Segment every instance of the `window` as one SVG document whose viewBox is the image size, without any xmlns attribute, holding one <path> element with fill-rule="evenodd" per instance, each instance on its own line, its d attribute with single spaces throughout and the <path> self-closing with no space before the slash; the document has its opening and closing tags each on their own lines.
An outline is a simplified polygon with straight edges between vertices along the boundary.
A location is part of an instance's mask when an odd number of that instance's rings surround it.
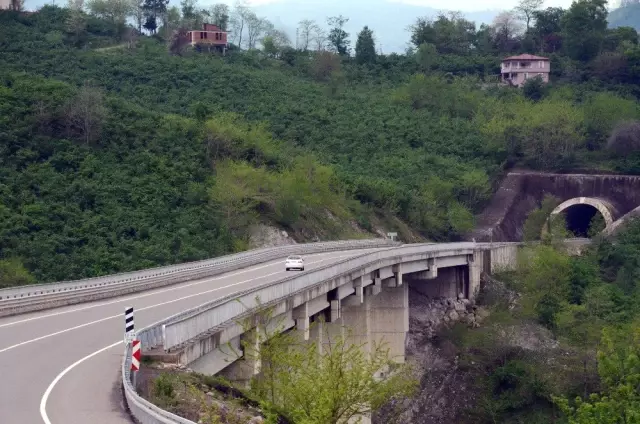
<svg viewBox="0 0 640 424">
<path fill-rule="evenodd" d="M 205 32 L 204 34 L 204 38 L 207 39 L 208 37 L 208 32 Z"/>
<path fill-rule="evenodd" d="M 220 40 L 220 33 L 216 32 L 215 34 L 215 38 L 216 40 Z"/>
<path fill-rule="evenodd" d="M 528 71 L 527 74 L 526 72 L 524 78 L 527 79 L 528 79 L 529 75 Z"/>
<path fill-rule="evenodd" d="M 203 39 L 204 37 L 204 33 L 202 32 L 200 32 L 200 39 Z"/>
</svg>

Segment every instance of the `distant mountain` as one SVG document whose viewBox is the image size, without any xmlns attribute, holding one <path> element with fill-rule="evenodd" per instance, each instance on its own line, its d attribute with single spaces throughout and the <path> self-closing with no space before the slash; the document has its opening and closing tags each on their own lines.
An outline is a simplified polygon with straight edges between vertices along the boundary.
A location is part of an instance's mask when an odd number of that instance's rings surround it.
<svg viewBox="0 0 640 424">
<path fill-rule="evenodd" d="M 609 12 L 608 20 L 610 28 L 614 28 L 624 26 L 634 27 L 638 31 L 640 31 L 640 4 L 637 3 L 615 9 Z"/>
<path fill-rule="evenodd" d="M 424 7 L 383 0 L 282 0 L 282 1 L 252 7 L 258 15 L 268 19 L 281 29 L 285 31 L 295 40 L 296 29 L 299 21 L 306 19 L 312 19 L 325 26 L 327 17 L 341 15 L 350 18 L 344 29 L 350 34 L 351 47 L 354 48 L 358 33 L 366 24 L 373 30 L 377 42 L 377 46 L 383 53 L 404 52 L 409 42 L 410 36 L 407 28 L 414 23 L 418 17 L 435 16 L 439 10 L 428 7 Z M 488 11 L 463 13 L 467 19 L 476 22 L 477 26 L 483 23 L 489 23 L 502 11 L 496 10 L 486 10 Z"/>
</svg>

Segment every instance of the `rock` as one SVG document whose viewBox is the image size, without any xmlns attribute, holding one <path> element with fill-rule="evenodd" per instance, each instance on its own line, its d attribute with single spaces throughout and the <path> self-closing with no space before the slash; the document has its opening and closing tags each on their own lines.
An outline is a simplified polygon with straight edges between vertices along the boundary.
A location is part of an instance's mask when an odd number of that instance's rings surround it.
<svg viewBox="0 0 640 424">
<path fill-rule="evenodd" d="M 248 424 L 260 424 L 264 423 L 264 418 L 259 416 L 255 417 L 253 417 L 249 422 Z"/>
<path fill-rule="evenodd" d="M 214 395 L 214 393 L 210 391 L 205 394 L 208 396 L 213 397 Z"/>
<path fill-rule="evenodd" d="M 476 321 L 479 322 L 483 321 L 485 319 L 489 316 L 489 312 L 486 309 L 482 308 L 478 308 L 476 311 L 475 316 L 476 314 Z"/>
<path fill-rule="evenodd" d="M 462 312 L 466 310 L 466 305 L 463 303 L 459 301 L 454 304 L 454 307 L 455 311 Z"/>
<path fill-rule="evenodd" d="M 451 310 L 447 315 L 447 316 L 451 321 L 455 321 L 459 320 L 459 315 L 455 310 Z"/>
</svg>

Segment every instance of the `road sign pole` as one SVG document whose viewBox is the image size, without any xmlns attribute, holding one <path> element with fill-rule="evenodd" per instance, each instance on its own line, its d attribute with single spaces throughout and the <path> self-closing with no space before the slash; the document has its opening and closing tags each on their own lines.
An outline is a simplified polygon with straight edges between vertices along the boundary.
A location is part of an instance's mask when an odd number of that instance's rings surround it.
<svg viewBox="0 0 640 424">
<path fill-rule="evenodd" d="M 132 342 L 135 338 L 134 323 L 134 307 L 127 307 L 125 310 L 125 335 L 124 339 L 125 345 Z"/>
</svg>

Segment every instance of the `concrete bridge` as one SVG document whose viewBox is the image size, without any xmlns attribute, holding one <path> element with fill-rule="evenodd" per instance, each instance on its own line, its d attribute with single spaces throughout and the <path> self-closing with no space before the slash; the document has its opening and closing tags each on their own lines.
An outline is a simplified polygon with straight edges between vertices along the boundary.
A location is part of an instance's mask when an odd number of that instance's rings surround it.
<svg viewBox="0 0 640 424">
<path fill-rule="evenodd" d="M 479 241 L 521 241 L 523 237 L 523 225 L 529 213 L 540 205 L 545 195 L 553 195 L 562 202 L 551 214 L 562 213 L 566 215 L 569 230 L 577 237 L 586 237 L 587 230 L 592 218 L 597 214 L 601 215 L 606 225 L 604 234 L 612 234 L 620 229 L 621 224 L 640 213 L 640 176 L 596 174 L 561 174 L 521 171 L 508 173 L 487 208 L 478 217 L 477 227 L 467 238 Z"/>
<path fill-rule="evenodd" d="M 0 422 L 4 424 L 22 423 L 67 424 L 131 424 L 133 415 L 141 423 L 194 424 L 150 404 L 134 392 L 129 373 L 131 345 L 123 343 L 125 307 L 134 306 L 137 337 L 142 342 L 143 354 L 161 356 L 205 372 L 226 374 L 240 381 L 252 377 L 259 365 L 244 358 L 231 362 L 220 347 L 227 343 L 237 346 L 242 338 L 251 337 L 252 330 L 235 325 L 238 320 L 256 314 L 256 295 L 264 305 L 272 306 L 287 327 L 305 339 L 321 337 L 309 324 L 324 315 L 329 330 L 339 332 L 346 326 L 352 327 L 359 340 L 387 340 L 398 361 L 404 361 L 404 341 L 408 326 L 408 286 L 432 296 L 473 299 L 479 288 L 480 273 L 514 265 L 518 243 L 485 244 L 465 243 L 402 245 L 391 240 L 377 239 L 286 246 L 256 250 L 209 260 L 90 279 L 0 290 Z M 305 255 L 305 272 L 295 273 L 284 271 L 284 258 L 293 253 Z M 578 248 L 585 242 L 576 240 L 571 244 Z"/>
</svg>

